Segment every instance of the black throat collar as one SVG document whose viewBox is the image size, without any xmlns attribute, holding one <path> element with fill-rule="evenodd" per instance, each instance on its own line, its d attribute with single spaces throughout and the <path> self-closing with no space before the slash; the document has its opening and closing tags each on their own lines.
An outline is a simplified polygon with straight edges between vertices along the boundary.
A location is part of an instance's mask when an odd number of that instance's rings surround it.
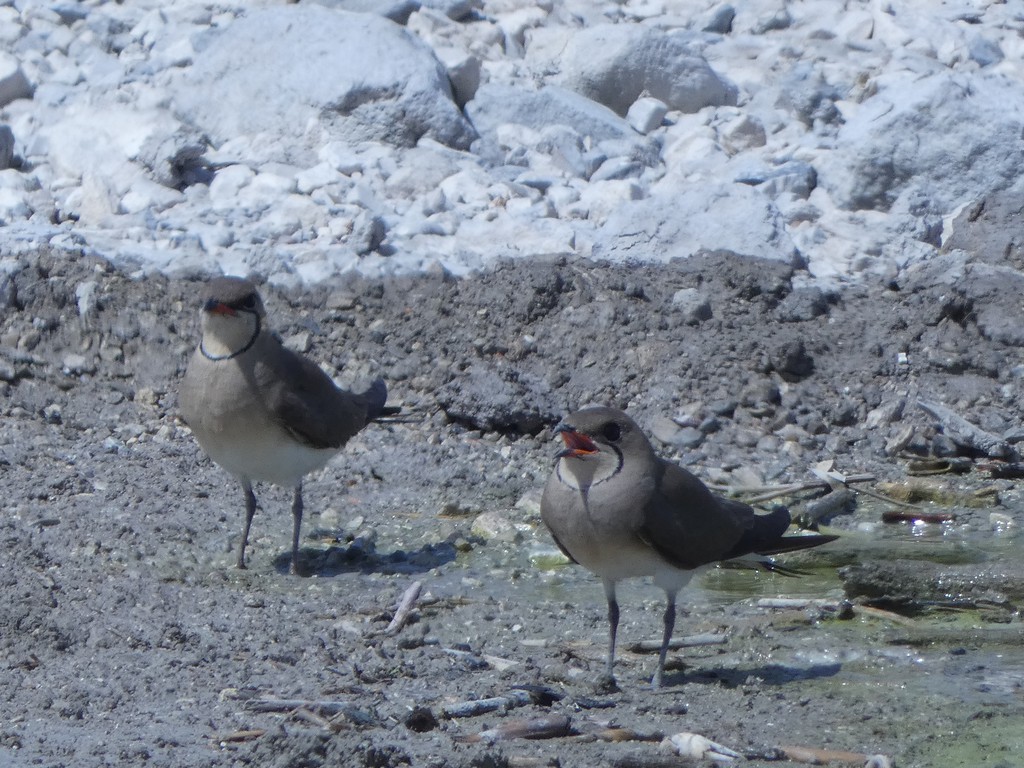
<svg viewBox="0 0 1024 768">
<path fill-rule="evenodd" d="M 213 355 L 206 349 L 202 339 L 200 343 L 200 350 L 203 356 L 212 361 L 223 361 L 232 359 L 243 354 L 251 348 L 254 344 L 261 332 L 261 320 L 259 314 L 252 312 L 247 312 L 255 318 L 255 325 L 252 335 L 246 343 L 239 349 L 224 355 Z"/>
</svg>

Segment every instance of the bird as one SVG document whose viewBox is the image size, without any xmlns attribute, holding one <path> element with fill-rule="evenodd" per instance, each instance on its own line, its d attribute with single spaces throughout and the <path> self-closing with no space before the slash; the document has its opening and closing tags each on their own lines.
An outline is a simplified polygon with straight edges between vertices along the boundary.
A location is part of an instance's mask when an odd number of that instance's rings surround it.
<svg viewBox="0 0 1024 768">
<path fill-rule="evenodd" d="M 609 640 L 605 673 L 600 682 L 603 688 L 617 689 L 613 671 L 619 611 L 615 587 L 622 578 L 649 577 L 666 593 L 664 630 L 653 687 L 662 688 L 666 655 L 674 627 L 677 595 L 698 568 L 751 555 L 765 556 L 822 545 L 838 537 L 822 534 L 783 536 L 791 521 L 787 508 L 779 506 L 767 514 L 758 514 L 748 504 L 714 495 L 698 477 L 678 465 L 658 456 L 644 432 L 623 410 L 596 405 L 568 414 L 554 431 L 564 442 L 542 494 L 541 517 L 558 547 L 571 560 L 601 578 L 607 601 Z M 767 560 L 757 560 L 753 565 L 793 575 L 799 573 Z"/>
<path fill-rule="evenodd" d="M 247 540 L 257 504 L 252 483 L 262 481 L 295 489 L 292 504 L 293 528 L 290 573 L 298 573 L 298 547 L 303 508 L 302 485 L 304 475 L 321 468 L 354 436 L 368 424 L 399 409 L 386 407 L 387 387 L 379 378 L 360 394 L 343 390 L 312 360 L 286 347 L 269 328 L 264 304 L 254 283 L 246 278 L 227 276 L 209 280 L 200 299 L 201 338 L 189 362 L 179 390 L 179 411 L 203 450 L 213 461 L 241 481 L 246 511 L 235 565 L 244 570 Z"/>
</svg>

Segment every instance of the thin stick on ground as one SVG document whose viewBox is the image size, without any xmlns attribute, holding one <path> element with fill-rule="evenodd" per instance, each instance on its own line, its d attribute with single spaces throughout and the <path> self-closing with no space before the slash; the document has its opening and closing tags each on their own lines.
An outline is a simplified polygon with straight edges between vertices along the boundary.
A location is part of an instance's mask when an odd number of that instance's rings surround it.
<svg viewBox="0 0 1024 768">
<path fill-rule="evenodd" d="M 392 635 L 398 634 L 407 622 L 411 613 L 415 606 L 420 594 L 422 587 L 422 581 L 414 581 L 407 589 L 403 595 L 401 600 L 391 621 L 385 630 L 385 634 Z"/>
</svg>

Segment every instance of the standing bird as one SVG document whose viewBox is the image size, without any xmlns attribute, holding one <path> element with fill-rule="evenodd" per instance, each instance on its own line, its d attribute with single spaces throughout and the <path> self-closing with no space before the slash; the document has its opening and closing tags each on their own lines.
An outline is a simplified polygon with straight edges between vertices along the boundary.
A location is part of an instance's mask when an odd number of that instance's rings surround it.
<svg viewBox="0 0 1024 768">
<path fill-rule="evenodd" d="M 378 417 L 396 411 L 385 407 L 387 392 L 384 382 L 378 379 L 362 394 L 342 390 L 312 361 L 287 348 L 266 326 L 266 310 L 253 282 L 235 276 L 211 279 L 203 296 L 201 308 L 202 338 L 190 361 L 179 392 L 180 411 L 203 449 L 214 461 L 240 480 L 245 498 L 245 516 L 236 567 L 245 569 L 245 548 L 257 503 L 252 484 L 257 480 L 294 488 L 291 572 L 296 573 L 300 528 L 303 511 L 302 477 L 323 466 L 362 428 Z"/>
<path fill-rule="evenodd" d="M 791 521 L 788 511 L 782 507 L 760 516 L 747 504 L 715 496 L 696 476 L 677 465 L 658 457 L 644 433 L 623 411 L 605 407 L 591 407 L 569 415 L 556 430 L 565 442 L 542 496 L 541 515 L 559 548 L 572 560 L 602 578 L 608 605 L 609 641 L 605 681 L 614 687 L 613 667 L 619 612 L 615 585 L 623 578 L 649 576 L 667 593 L 663 638 L 653 687 L 661 687 L 666 657 L 675 622 L 677 594 L 699 567 L 749 554 L 768 555 L 822 545 L 838 537 L 825 535 L 783 536 Z M 774 570 L 786 571 L 766 560 L 756 564 Z"/>
</svg>

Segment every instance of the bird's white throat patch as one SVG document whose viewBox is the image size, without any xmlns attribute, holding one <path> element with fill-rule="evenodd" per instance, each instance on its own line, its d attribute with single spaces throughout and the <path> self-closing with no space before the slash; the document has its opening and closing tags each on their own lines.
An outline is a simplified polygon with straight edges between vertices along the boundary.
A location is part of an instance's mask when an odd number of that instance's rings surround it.
<svg viewBox="0 0 1024 768">
<path fill-rule="evenodd" d="M 621 467 L 621 461 L 617 455 L 605 451 L 601 451 L 596 454 L 581 458 L 565 457 L 558 460 L 557 471 L 560 481 L 572 489 L 585 492 L 594 486 L 616 475 Z"/>
<path fill-rule="evenodd" d="M 214 360 L 231 358 L 251 346 L 260 331 L 259 316 L 251 312 L 240 312 L 234 315 L 205 314 L 203 320 L 201 348 L 204 355 Z"/>
</svg>

